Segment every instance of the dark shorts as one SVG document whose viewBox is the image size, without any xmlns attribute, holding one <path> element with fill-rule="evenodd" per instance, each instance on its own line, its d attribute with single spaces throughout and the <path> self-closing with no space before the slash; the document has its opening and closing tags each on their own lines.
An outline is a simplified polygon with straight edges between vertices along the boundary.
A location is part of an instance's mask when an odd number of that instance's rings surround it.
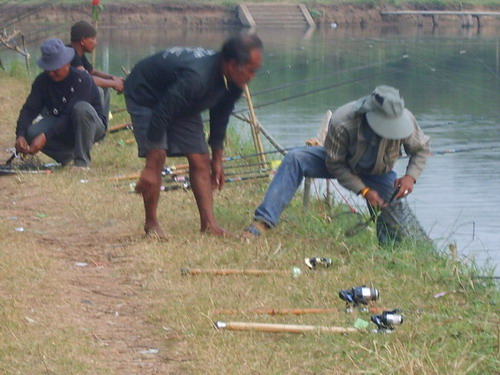
<svg viewBox="0 0 500 375">
<path fill-rule="evenodd" d="M 175 119 L 166 130 L 161 139 L 150 141 L 147 136 L 148 131 L 154 111 L 154 109 L 140 105 L 126 96 L 126 101 L 127 109 L 131 117 L 135 136 L 138 147 L 138 157 L 145 157 L 148 152 L 155 149 L 162 149 L 166 150 L 168 156 L 183 156 L 187 154 L 197 153 L 204 154 L 209 152 L 202 121 L 201 114 Z"/>
</svg>

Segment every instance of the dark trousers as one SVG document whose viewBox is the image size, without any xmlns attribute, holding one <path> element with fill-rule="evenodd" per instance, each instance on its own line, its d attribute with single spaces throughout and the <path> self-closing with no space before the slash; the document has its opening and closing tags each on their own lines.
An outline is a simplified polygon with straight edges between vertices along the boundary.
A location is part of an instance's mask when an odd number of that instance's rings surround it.
<svg viewBox="0 0 500 375">
<path fill-rule="evenodd" d="M 71 112 L 69 128 L 71 129 L 71 133 L 65 132 L 71 136 L 58 135 L 48 140 L 45 146 L 41 151 L 45 154 L 63 165 L 65 165 L 73 161 L 75 166 L 84 167 L 89 167 L 91 160 L 90 152 L 94 143 L 104 138 L 106 129 L 104 124 L 93 107 L 88 102 L 80 101 L 74 105 Z M 58 123 L 59 118 L 52 116 L 45 116 L 38 122 L 30 126 L 27 132 L 26 138 L 29 144 L 40 134 L 46 132 Z"/>
</svg>

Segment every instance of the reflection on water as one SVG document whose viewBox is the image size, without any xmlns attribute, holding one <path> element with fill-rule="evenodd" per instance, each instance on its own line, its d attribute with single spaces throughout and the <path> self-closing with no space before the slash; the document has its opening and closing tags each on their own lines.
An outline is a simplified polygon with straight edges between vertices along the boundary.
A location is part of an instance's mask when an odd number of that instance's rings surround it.
<svg viewBox="0 0 500 375">
<path fill-rule="evenodd" d="M 266 48 L 264 65 L 251 86 L 259 120 L 284 147 L 302 145 L 306 139 L 315 135 L 324 112 L 367 94 L 378 84 L 387 84 L 400 88 L 408 107 L 415 115 L 425 132 L 431 136 L 434 150 L 482 148 L 478 150 L 432 156 L 423 175 L 409 198 L 422 224 L 443 247 L 454 241 L 463 253 L 475 257 L 482 265 L 490 257 L 493 264 L 500 264 L 500 213 L 497 197 L 500 190 L 500 150 L 488 148 L 500 145 L 500 43 L 498 27 L 488 27 L 464 29 L 458 26 L 450 28 L 385 27 L 364 29 L 350 28 L 323 29 L 309 32 L 301 30 L 259 30 Z M 202 46 L 217 49 L 231 31 L 195 31 L 160 29 L 99 29 L 99 51 L 96 66 L 120 76 L 122 66 L 129 68 L 141 58 L 165 48 L 177 45 Z M 243 124 L 234 119 L 233 126 L 244 130 Z M 37 46 L 31 46 L 32 54 L 37 59 Z M 403 174 L 405 162 L 398 166 L 398 172 Z M 67 33 L 59 33 L 59 37 L 67 40 Z"/>
</svg>

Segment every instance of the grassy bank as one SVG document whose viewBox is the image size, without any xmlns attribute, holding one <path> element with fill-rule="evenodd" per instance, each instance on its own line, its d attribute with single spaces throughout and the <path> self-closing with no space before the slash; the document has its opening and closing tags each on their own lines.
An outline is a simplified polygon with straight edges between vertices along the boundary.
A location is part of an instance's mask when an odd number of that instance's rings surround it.
<svg viewBox="0 0 500 375">
<path fill-rule="evenodd" d="M 121 374 L 126 373 L 237 374 L 497 374 L 499 366 L 498 290 L 492 283 L 474 278 L 479 273 L 471 264 L 465 265 L 445 253 L 439 255 L 427 247 L 409 243 L 390 249 L 379 249 L 372 229 L 347 239 L 339 222 L 327 220 L 328 209 L 318 201 L 304 215 L 299 197 L 292 203 L 280 225 L 265 237 L 249 243 L 236 237 L 222 239 L 199 235 L 197 210 L 191 192 L 165 192 L 160 203 L 159 218 L 172 237 L 167 243 L 142 239 L 142 201 L 129 191 L 128 182 L 110 181 L 110 177 L 139 171 L 142 165 L 134 145 L 125 142 L 133 136 L 128 130 L 110 135 L 93 150 L 93 170 L 81 175 L 62 170 L 49 175 L 0 176 L 0 185 L 4 198 L 0 205 L 0 374 Z M 362 284 L 379 288 L 381 297 L 376 306 L 403 309 L 404 323 L 391 334 L 373 333 L 371 328 L 347 335 L 313 333 L 305 335 L 218 331 L 213 328 L 213 320 L 351 327 L 358 318 L 370 321 L 370 313 L 345 313 L 337 292 Z M 237 235 L 248 222 L 268 183 L 267 181 L 229 184 L 216 197 L 216 213 L 221 225 Z M 5 148 L 13 144 L 16 117 L 29 89 L 29 79 L 13 78 L 0 71 L 0 157 L 6 159 Z M 280 273 L 264 276 L 180 276 L 182 267 L 289 270 L 299 266 L 304 273 L 297 279 Z M 323 314 L 271 316 L 252 313 L 251 309 L 334 308 L 340 311 Z M 304 265 L 304 257 L 323 256 L 333 259 L 332 267 L 309 272 Z M 240 150 L 231 139 L 226 154 L 233 155 Z M 128 120 L 124 113 L 115 116 L 112 125 Z M 121 108 L 124 98 L 114 96 L 113 105 Z M 236 314 L 220 313 L 219 309 L 236 309 Z M 245 126 L 233 119 L 232 128 Z M 181 159 L 169 160 L 168 164 L 185 162 Z"/>
</svg>

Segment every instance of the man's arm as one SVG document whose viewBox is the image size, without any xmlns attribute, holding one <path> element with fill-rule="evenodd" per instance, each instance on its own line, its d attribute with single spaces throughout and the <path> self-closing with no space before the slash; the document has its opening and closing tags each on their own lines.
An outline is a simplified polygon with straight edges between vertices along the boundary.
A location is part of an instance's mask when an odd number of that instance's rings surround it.
<svg viewBox="0 0 500 375">
<path fill-rule="evenodd" d="M 222 149 L 226 134 L 226 131 L 230 116 L 234 108 L 236 100 L 241 96 L 241 90 L 236 90 L 230 93 L 227 93 L 225 97 L 220 101 L 214 107 L 210 108 L 210 133 L 208 143 L 212 148 L 218 148 Z"/>
<path fill-rule="evenodd" d="M 212 148 L 211 169 L 211 173 L 212 187 L 215 191 L 215 189 L 222 190 L 224 185 L 224 181 L 225 175 L 224 177 L 223 162 L 223 148 Z"/>
<path fill-rule="evenodd" d="M 26 100 L 26 101 L 21 110 L 18 119 L 16 129 L 16 137 L 25 137 L 27 132 L 28 127 L 32 124 L 34 119 L 40 114 L 43 108 L 44 104 L 44 95 L 42 87 L 44 83 L 44 78 L 40 74 L 35 80 L 32 85 L 32 88 L 30 93 Z"/>
<path fill-rule="evenodd" d="M 414 131 L 411 136 L 403 141 L 403 146 L 407 155 L 409 155 L 409 160 L 405 175 L 395 180 L 395 188 L 399 189 L 398 193 L 395 198 L 399 199 L 404 197 L 413 192 L 414 185 L 422 172 L 425 166 L 427 159 L 430 155 L 430 137 L 426 136 L 418 125 L 414 117 L 412 116 L 414 127 Z"/>
<path fill-rule="evenodd" d="M 124 79 L 120 77 L 111 75 L 107 73 L 94 69 L 90 72 L 96 85 L 103 88 L 112 88 L 118 92 L 118 93 L 122 93 L 124 88 Z"/>
<path fill-rule="evenodd" d="M 348 155 L 349 135 L 347 129 L 342 126 L 330 126 L 325 141 L 325 148 L 327 152 L 326 166 L 329 171 L 338 181 L 341 185 L 357 194 L 363 190 L 366 187 L 359 176 L 356 175 L 351 169 L 347 162 Z"/>
</svg>

